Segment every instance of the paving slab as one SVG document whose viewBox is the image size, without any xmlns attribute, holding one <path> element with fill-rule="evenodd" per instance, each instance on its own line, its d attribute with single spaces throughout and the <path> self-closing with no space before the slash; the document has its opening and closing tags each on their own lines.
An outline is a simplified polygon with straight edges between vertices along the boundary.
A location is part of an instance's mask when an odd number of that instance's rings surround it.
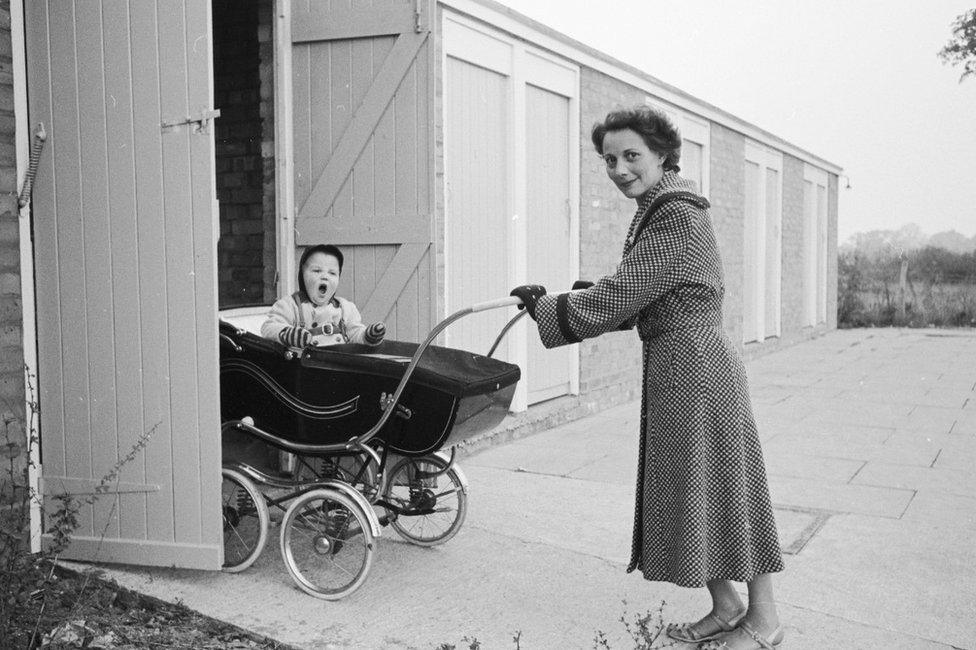
<svg viewBox="0 0 976 650">
<path fill-rule="evenodd" d="M 831 483 L 825 481 L 769 475 L 768 480 L 770 492 L 774 503 L 794 506 L 816 508 L 828 511 L 865 514 L 881 518 L 897 519 L 903 515 L 914 496 L 914 491 L 897 488 Z"/>
<path fill-rule="evenodd" d="M 976 473 L 971 470 L 928 467 L 874 461 L 870 461 L 851 479 L 850 483 L 883 487 L 894 487 L 911 490 L 930 489 L 947 494 L 962 496 L 976 497 Z"/>
</svg>

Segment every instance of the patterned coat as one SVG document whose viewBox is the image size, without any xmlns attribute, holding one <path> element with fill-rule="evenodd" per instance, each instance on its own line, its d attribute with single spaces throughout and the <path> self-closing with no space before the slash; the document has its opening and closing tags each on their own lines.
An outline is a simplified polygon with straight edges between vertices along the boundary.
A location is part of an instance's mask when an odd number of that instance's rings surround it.
<svg viewBox="0 0 976 650">
<path fill-rule="evenodd" d="M 640 444 L 632 554 L 628 572 L 639 568 L 647 579 L 696 588 L 713 579 L 748 581 L 758 575 L 784 569 L 766 481 L 764 466 L 741 357 L 722 329 L 723 277 L 707 200 L 695 193 L 693 184 L 668 171 L 657 185 L 642 198 L 616 271 L 585 290 L 541 297 L 535 311 L 542 344 L 549 348 L 575 342 L 614 330 L 635 327 L 643 344 L 643 388 Z"/>
</svg>

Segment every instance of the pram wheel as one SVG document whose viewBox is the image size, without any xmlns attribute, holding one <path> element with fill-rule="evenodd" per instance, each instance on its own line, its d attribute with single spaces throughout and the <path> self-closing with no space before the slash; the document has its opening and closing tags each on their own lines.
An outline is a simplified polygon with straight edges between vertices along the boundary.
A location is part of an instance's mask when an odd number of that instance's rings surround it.
<svg viewBox="0 0 976 650">
<path fill-rule="evenodd" d="M 328 600 L 338 600 L 356 590 L 367 576 L 374 554 L 374 538 L 367 515 L 357 503 L 341 492 L 328 488 L 320 488 L 301 495 L 290 504 L 282 522 L 280 540 L 282 557 L 295 583 L 308 594 Z"/>
<path fill-rule="evenodd" d="M 265 500 L 252 481 L 237 471 L 229 468 L 222 468 L 222 498 L 221 503 L 223 522 L 223 539 L 224 561 L 222 570 L 233 573 L 242 571 L 251 566 L 261 553 L 267 540 L 269 514 Z"/>
<path fill-rule="evenodd" d="M 457 534 L 466 517 L 467 503 L 466 490 L 458 474 L 453 467 L 445 472 L 449 462 L 436 455 L 430 455 L 419 458 L 403 458 L 394 467 L 387 478 L 384 498 L 406 511 L 391 521 L 391 525 L 401 537 L 414 544 L 422 546 L 433 546 L 447 541 Z"/>
</svg>

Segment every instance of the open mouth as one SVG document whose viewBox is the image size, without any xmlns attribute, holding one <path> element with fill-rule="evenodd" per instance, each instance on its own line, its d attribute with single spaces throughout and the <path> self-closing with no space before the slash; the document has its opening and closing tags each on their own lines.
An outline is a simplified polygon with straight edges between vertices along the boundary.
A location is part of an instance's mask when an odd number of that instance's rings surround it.
<svg viewBox="0 0 976 650">
<path fill-rule="evenodd" d="M 328 284 L 324 282 L 323 282 L 318 285 L 318 292 L 323 295 L 327 294 L 329 289 Z"/>
</svg>

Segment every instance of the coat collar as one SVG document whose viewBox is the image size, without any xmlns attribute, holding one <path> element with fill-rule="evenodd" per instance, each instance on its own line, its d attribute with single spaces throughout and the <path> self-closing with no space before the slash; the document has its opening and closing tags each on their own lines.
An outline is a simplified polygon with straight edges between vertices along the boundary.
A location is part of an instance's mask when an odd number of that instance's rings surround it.
<svg viewBox="0 0 976 650">
<path fill-rule="evenodd" d="M 668 200 L 669 195 L 692 203 L 701 209 L 706 209 L 711 206 L 708 201 L 698 193 L 695 183 L 681 177 L 676 171 L 666 171 L 660 181 L 640 198 L 638 202 L 638 207 L 630 226 L 624 248 L 625 252 L 629 251 L 637 237 L 649 221 L 654 220 L 654 215 L 648 213 L 652 206 L 660 204 Z"/>
</svg>

